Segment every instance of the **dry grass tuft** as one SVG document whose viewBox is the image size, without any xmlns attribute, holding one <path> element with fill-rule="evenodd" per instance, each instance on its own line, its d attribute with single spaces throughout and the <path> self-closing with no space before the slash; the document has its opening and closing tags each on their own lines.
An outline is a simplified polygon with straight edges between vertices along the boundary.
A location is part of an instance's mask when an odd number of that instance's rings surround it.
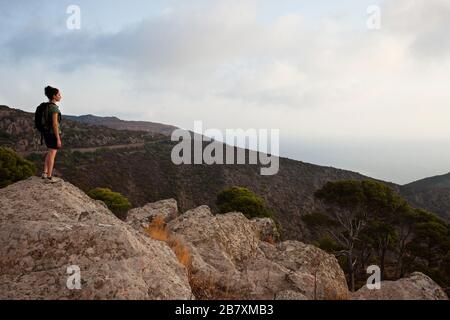
<svg viewBox="0 0 450 320">
<path fill-rule="evenodd" d="M 270 235 L 264 239 L 264 241 L 270 244 L 275 245 L 277 244 L 277 242 L 273 236 L 271 235 Z"/>
<path fill-rule="evenodd" d="M 146 233 L 153 239 L 166 242 L 169 240 L 169 234 L 163 217 L 161 216 L 156 216 L 145 230 Z"/>
<path fill-rule="evenodd" d="M 180 263 L 187 269 L 188 273 L 190 272 L 192 268 L 191 263 L 191 255 L 189 249 L 183 244 L 181 240 L 175 237 L 170 237 L 169 235 L 169 239 L 167 242 L 177 257 Z"/>
<path fill-rule="evenodd" d="M 192 292 L 197 300 L 213 300 L 217 299 L 234 300 L 242 299 L 242 293 L 233 292 L 228 288 L 221 288 L 211 277 L 207 277 L 198 273 L 195 273 L 192 267 L 191 254 L 188 247 L 184 244 L 181 239 L 175 236 L 171 235 L 167 228 L 163 217 L 157 215 L 145 230 L 146 233 L 153 239 L 166 242 L 175 254 L 179 262 L 186 268 L 188 277 Z"/>
</svg>

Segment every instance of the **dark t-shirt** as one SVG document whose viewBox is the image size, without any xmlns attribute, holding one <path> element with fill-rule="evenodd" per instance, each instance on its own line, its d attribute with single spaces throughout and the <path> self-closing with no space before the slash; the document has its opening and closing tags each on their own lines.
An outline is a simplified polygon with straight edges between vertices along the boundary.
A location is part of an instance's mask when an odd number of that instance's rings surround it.
<svg viewBox="0 0 450 320">
<path fill-rule="evenodd" d="M 60 114 L 60 112 L 59 107 L 55 104 L 51 103 L 49 106 L 48 111 L 48 118 L 51 119 L 52 119 L 54 113 Z M 59 134 L 61 134 L 61 130 L 59 121 L 58 119 L 58 126 Z M 54 126 L 51 126 L 50 129 L 50 133 L 54 134 L 53 127 Z M 58 118 L 59 119 L 59 115 Z"/>
</svg>

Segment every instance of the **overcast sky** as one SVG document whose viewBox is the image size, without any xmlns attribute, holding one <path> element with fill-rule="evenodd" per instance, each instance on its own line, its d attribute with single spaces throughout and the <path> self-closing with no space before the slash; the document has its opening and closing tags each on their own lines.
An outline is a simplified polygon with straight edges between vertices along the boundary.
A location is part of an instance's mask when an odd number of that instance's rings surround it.
<svg viewBox="0 0 450 320">
<path fill-rule="evenodd" d="M 63 114 L 114 115 L 124 119 L 160 122 L 192 129 L 195 120 L 202 120 L 206 128 L 255 128 L 280 129 L 281 155 L 303 161 L 357 171 L 381 179 L 401 183 L 450 172 L 450 1 L 446 0 L 327 0 L 213 0 L 195 1 L 132 0 L 115 2 L 103 0 L 0 1 L 0 103 L 32 112 L 43 99 L 43 87 L 48 84 L 61 88 L 63 99 L 60 105 Z M 81 8 L 81 30 L 68 30 L 66 8 L 73 3 Z M 381 27 L 378 31 L 367 28 L 367 7 L 377 4 L 381 9 Z"/>
</svg>

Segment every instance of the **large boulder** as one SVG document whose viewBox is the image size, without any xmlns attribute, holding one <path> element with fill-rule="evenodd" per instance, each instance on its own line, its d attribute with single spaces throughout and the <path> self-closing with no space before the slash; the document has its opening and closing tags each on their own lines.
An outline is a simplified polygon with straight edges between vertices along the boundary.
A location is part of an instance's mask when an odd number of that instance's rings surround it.
<svg viewBox="0 0 450 320">
<path fill-rule="evenodd" d="M 357 300 L 448 300 L 448 297 L 441 287 L 435 283 L 432 279 L 420 272 L 415 272 L 407 277 L 394 281 L 382 281 L 380 289 L 374 289 L 370 290 L 367 286 L 364 286 L 356 292 L 352 294 L 352 299 Z"/>
<path fill-rule="evenodd" d="M 266 243 L 261 243 L 260 247 L 266 258 L 289 270 L 286 276 L 288 281 L 292 284 L 295 289 L 307 297 L 311 299 L 344 300 L 348 299 L 348 287 L 346 281 L 345 275 L 334 255 L 329 254 L 315 246 L 296 241 L 289 240 L 273 245 Z"/>
<path fill-rule="evenodd" d="M 192 294 L 188 281 L 186 269 L 179 263 L 175 255 L 166 243 L 150 239 L 115 217 L 102 202 L 93 200 L 76 187 L 63 181 L 52 184 L 48 183 L 37 177 L 33 177 L 0 190 L 0 287 L 0 299 L 191 299 Z M 74 265 L 80 269 L 81 289 L 69 289 L 67 285 L 69 276 L 67 268 Z"/>
<path fill-rule="evenodd" d="M 190 210 L 167 224 L 171 233 L 176 235 L 189 249 L 191 256 L 192 268 L 191 273 L 197 278 L 202 278 L 201 283 L 216 289 L 217 298 L 237 297 L 251 299 L 292 299 L 296 297 L 300 299 L 347 299 L 347 286 L 344 274 L 335 257 L 313 246 L 296 241 L 288 241 L 274 245 L 260 240 L 260 231 L 254 223 L 246 218 L 243 214 L 234 212 L 225 214 L 213 215 L 207 205 Z"/>
<path fill-rule="evenodd" d="M 263 241 L 276 242 L 280 239 L 280 234 L 276 225 L 276 224 L 273 219 L 269 218 L 265 217 L 267 218 L 255 217 L 257 218 L 252 218 L 251 221 L 259 234 L 259 238 Z"/>
<path fill-rule="evenodd" d="M 148 227 L 151 222 L 157 217 L 163 218 L 165 222 L 170 221 L 174 219 L 178 216 L 178 208 L 177 203 L 175 199 L 168 199 L 152 203 L 149 203 L 141 207 L 135 208 L 128 211 L 127 216 L 126 222 L 130 224 L 134 228 L 138 230 L 142 227 L 144 229 Z"/>
<path fill-rule="evenodd" d="M 247 285 L 240 280 L 240 274 L 238 267 L 244 265 L 247 260 L 255 256 L 257 252 L 259 241 L 257 234 L 249 220 L 241 213 L 232 213 L 214 216 L 211 212 L 208 206 L 202 206 L 188 211 L 168 224 L 168 229 L 183 243 L 188 247 L 191 257 L 192 273 L 196 278 L 206 282 L 210 285 L 219 287 L 218 291 L 227 291 L 242 292 L 243 286 Z M 236 281 L 229 281 L 233 279 Z"/>
</svg>

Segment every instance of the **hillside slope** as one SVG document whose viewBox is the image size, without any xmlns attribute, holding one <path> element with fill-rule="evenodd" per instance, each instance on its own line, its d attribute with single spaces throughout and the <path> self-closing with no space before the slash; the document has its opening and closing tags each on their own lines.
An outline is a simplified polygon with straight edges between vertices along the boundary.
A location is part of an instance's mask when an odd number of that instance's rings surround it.
<svg viewBox="0 0 450 320">
<path fill-rule="evenodd" d="M 248 187 L 266 200 L 284 229 L 283 235 L 288 238 L 303 240 L 308 239 L 308 230 L 304 227 L 301 216 L 321 208 L 314 199 L 313 193 L 328 181 L 351 179 L 371 179 L 355 172 L 310 164 L 280 157 L 280 172 L 273 176 L 261 176 L 257 165 L 188 165 L 176 166 L 171 162 L 170 155 L 173 144 L 166 136 L 156 133 L 131 130 L 117 130 L 102 126 L 73 121 L 64 118 L 62 126 L 63 130 L 63 149 L 58 154 L 55 172 L 85 191 L 98 187 L 107 187 L 125 194 L 136 207 L 162 198 L 176 198 L 182 210 L 206 203 L 215 210 L 216 195 L 225 188 L 236 185 Z M 39 145 L 39 138 L 33 127 L 33 114 L 0 105 L 0 143 L 26 155 L 41 168 L 43 160 L 41 154 L 32 154 L 46 149 Z M 398 190 L 414 204 L 439 214 L 445 218 L 448 217 L 448 191 L 444 188 L 425 191 L 388 184 Z M 125 149 L 108 150 L 94 149 L 104 146 L 129 146 Z"/>
<path fill-rule="evenodd" d="M 56 159 L 56 173 L 85 191 L 98 187 L 108 187 L 125 195 L 137 206 L 163 198 L 177 198 L 182 211 L 205 203 L 215 210 L 216 195 L 225 188 L 236 185 L 248 187 L 266 200 L 270 207 L 274 209 L 276 216 L 283 227 L 285 237 L 293 239 L 304 239 L 308 237 L 308 231 L 304 228 L 301 218 L 304 213 L 309 213 L 317 207 L 313 197 L 313 192 L 329 181 L 347 179 L 363 179 L 367 178 L 357 173 L 333 168 L 314 165 L 284 158 L 280 158 L 280 172 L 273 176 L 261 176 L 258 165 L 187 165 L 177 166 L 172 163 L 170 156 L 174 143 L 164 136 L 150 132 L 117 130 L 102 126 L 82 123 L 64 118 L 62 123 L 63 133 L 63 147 Z M 39 138 L 33 127 L 33 114 L 2 106 L 0 110 L 0 128 L 1 144 L 8 146 L 23 154 L 27 154 L 29 159 L 35 162 L 38 168 L 42 167 L 43 157 L 35 152 L 45 150 L 39 143 Z M 110 145 L 138 144 L 143 142 L 146 146 L 113 150 L 99 149 L 92 152 L 72 152 L 72 149 L 98 147 Z"/>
<path fill-rule="evenodd" d="M 403 186 L 400 188 L 401 194 L 410 201 L 413 205 L 424 208 L 435 213 L 450 222 L 450 173 L 446 174 L 427 178 L 419 180 Z"/>
</svg>

